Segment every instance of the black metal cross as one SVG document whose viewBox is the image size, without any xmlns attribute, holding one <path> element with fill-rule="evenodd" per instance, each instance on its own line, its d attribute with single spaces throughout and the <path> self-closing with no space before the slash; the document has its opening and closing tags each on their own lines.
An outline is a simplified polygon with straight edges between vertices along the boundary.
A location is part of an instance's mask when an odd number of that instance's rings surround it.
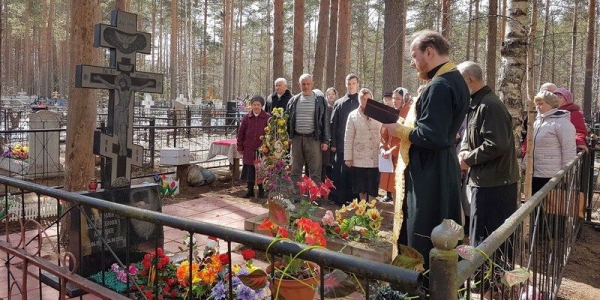
<svg viewBox="0 0 600 300">
<path fill-rule="evenodd" d="M 135 92 L 162 93 L 163 89 L 163 75 L 155 73 L 136 72 L 136 53 L 150 54 L 151 45 L 150 34 L 137 31 L 137 15 L 119 10 L 113 10 L 111 17 L 111 25 L 103 24 L 96 24 L 94 30 L 94 46 L 108 48 L 110 52 L 110 67 L 105 67 L 82 65 L 76 66 L 76 87 L 83 88 L 109 89 L 108 123 L 104 133 L 96 132 L 94 138 L 94 153 L 107 158 L 102 174 L 102 185 L 105 189 L 129 187 L 131 183 L 131 165 L 142 166 L 143 147 L 133 144 L 133 112 Z"/>
</svg>

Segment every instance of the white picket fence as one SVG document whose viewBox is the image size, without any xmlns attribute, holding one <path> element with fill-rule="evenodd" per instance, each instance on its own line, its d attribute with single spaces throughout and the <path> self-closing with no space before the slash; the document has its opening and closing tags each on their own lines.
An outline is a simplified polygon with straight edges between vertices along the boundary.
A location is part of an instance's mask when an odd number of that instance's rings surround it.
<svg viewBox="0 0 600 300">
<path fill-rule="evenodd" d="M 56 201 L 41 201 L 39 209 L 39 217 L 42 219 L 50 217 L 57 217 L 57 206 Z M 17 221 L 21 219 L 23 211 L 21 202 L 13 202 L 9 207 L 8 213 L 7 217 L 2 219 L 3 223 L 7 218 L 11 221 Z M 25 207 L 24 211 L 25 215 L 25 220 L 30 220 L 38 218 L 38 207 L 37 203 L 25 203 Z"/>
</svg>

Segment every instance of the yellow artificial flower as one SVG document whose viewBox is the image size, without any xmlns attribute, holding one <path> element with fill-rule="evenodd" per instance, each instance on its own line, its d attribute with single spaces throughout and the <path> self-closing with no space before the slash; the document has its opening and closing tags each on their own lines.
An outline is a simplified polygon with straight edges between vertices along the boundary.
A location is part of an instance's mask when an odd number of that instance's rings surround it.
<svg viewBox="0 0 600 300">
<path fill-rule="evenodd" d="M 280 118 L 277 120 L 277 124 L 280 126 L 284 126 L 286 122 L 285 119 Z"/>
<path fill-rule="evenodd" d="M 359 204 L 358 205 L 358 200 L 356 199 L 354 199 L 352 203 L 349 205 L 348 210 L 352 210 L 358 208 Z"/>
<path fill-rule="evenodd" d="M 367 205 L 371 208 L 375 208 L 377 201 L 374 199 Z"/>
<path fill-rule="evenodd" d="M 358 216 L 360 216 L 364 215 L 364 214 L 366 210 L 366 205 L 361 205 L 363 206 L 359 206 L 355 214 Z"/>
<path fill-rule="evenodd" d="M 369 224 L 369 227 L 373 230 L 379 230 L 381 226 L 381 222 L 373 222 Z"/>
<path fill-rule="evenodd" d="M 368 216 L 371 221 L 377 221 L 379 220 L 381 216 L 379 211 L 378 210 L 374 208 L 371 208 L 366 211 L 366 215 Z"/>
</svg>

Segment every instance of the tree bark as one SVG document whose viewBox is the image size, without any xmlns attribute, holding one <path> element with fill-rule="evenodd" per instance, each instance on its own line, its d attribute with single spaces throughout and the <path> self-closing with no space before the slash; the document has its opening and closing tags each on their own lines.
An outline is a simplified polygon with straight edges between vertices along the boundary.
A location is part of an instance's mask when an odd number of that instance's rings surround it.
<svg viewBox="0 0 600 300">
<path fill-rule="evenodd" d="M 507 23 L 506 34 L 501 49 L 502 63 L 498 91 L 498 96 L 505 104 L 512 117 L 513 123 L 513 130 L 516 141 L 520 141 L 520 137 L 522 125 L 522 116 L 523 100 L 522 85 L 526 75 L 528 38 L 526 25 L 527 23 L 528 0 L 512 0 L 508 2 L 507 10 L 510 18 Z"/>
<path fill-rule="evenodd" d="M 465 60 L 470 60 L 471 43 L 472 35 L 472 15 L 473 11 L 472 7 L 473 3 L 473 0 L 469 0 L 468 14 L 467 35 L 465 51 L 466 50 L 465 56 Z"/>
<path fill-rule="evenodd" d="M 170 99 L 173 100 L 177 98 L 178 88 L 178 55 L 177 51 L 178 39 L 178 19 L 177 15 L 178 11 L 178 0 L 171 0 L 171 23 L 170 56 Z"/>
<path fill-rule="evenodd" d="M 338 29 L 337 37 L 338 43 L 336 51 L 336 62 L 335 64 L 336 68 L 335 75 L 335 88 L 339 91 L 345 91 L 345 78 L 348 73 L 350 58 L 348 54 L 350 47 L 350 38 L 351 16 L 351 6 L 350 1 L 340 1 L 338 7 Z"/>
<path fill-rule="evenodd" d="M 325 83 L 326 88 L 333 87 L 335 83 L 335 77 L 336 63 L 335 58 L 337 50 L 337 40 L 338 8 L 339 0 L 330 0 L 329 21 L 329 29 L 327 49 L 327 59 L 326 76 Z M 343 92 L 339 89 L 338 92 L 340 94 Z"/>
<path fill-rule="evenodd" d="M 3 3 L 0 2 L 0 57 L 5 58 L 4 53 L 2 50 L 3 40 L 3 36 L 4 32 L 3 28 Z M 3 91 L 3 80 L 2 75 L 4 72 L 4 66 L 3 61 L 4 60 L 0 59 L 0 95 L 2 95 Z M 2 103 L 0 100 L 0 109 L 2 109 Z"/>
<path fill-rule="evenodd" d="M 540 61 L 539 66 L 539 77 L 537 82 L 537 86 L 541 85 L 545 78 L 544 75 L 546 75 L 546 70 L 547 43 L 547 39 L 550 20 L 550 14 L 549 10 L 550 4 L 550 0 L 546 0 L 545 9 L 544 25 L 542 37 L 542 42 L 539 60 Z"/>
<path fill-rule="evenodd" d="M 450 11 L 451 1 L 449 0 L 442 0 L 442 15 L 441 32 L 443 36 L 447 39 L 451 38 L 450 37 Z M 490 6 L 492 2 L 496 2 L 494 0 L 490 0 Z"/>
<path fill-rule="evenodd" d="M 304 0 L 294 0 L 293 39 L 293 59 L 292 82 L 290 87 L 288 84 L 288 88 L 291 88 L 293 94 L 299 93 L 300 89 L 298 84 L 299 78 L 303 72 L 303 66 L 304 56 L 303 52 L 304 30 Z"/>
<path fill-rule="evenodd" d="M 579 3 L 578 1 L 575 1 L 574 4 L 575 5 L 573 13 L 572 33 L 572 37 L 571 42 L 572 42 L 571 49 L 571 60 L 569 78 L 569 88 L 571 92 L 575 95 L 574 85 L 575 77 L 576 52 L 577 38 L 578 17 Z"/>
<path fill-rule="evenodd" d="M 85 190 L 90 180 L 94 175 L 94 156 L 92 152 L 93 132 L 96 127 L 97 103 L 94 91 L 89 89 L 75 88 L 74 78 L 72 75 L 69 84 L 69 96 L 68 109 L 67 124 L 65 166 L 66 164 L 64 190 L 71 191 Z M 70 66 L 81 64 L 94 65 L 93 35 L 94 20 L 99 12 L 99 5 L 97 0 L 71 0 L 71 38 L 70 45 L 71 49 Z"/>
<path fill-rule="evenodd" d="M 273 48 L 273 78 L 272 83 L 275 79 L 284 77 L 283 54 L 284 53 L 283 34 L 284 27 L 283 26 L 283 0 L 273 0 L 273 16 L 274 28 L 273 41 L 274 39 Z"/>
<path fill-rule="evenodd" d="M 404 45 L 404 27 L 402 23 L 402 17 L 405 1 L 403 0 L 385 0 L 384 21 L 383 59 L 382 92 L 391 91 L 402 84 L 402 68 Z"/>
<path fill-rule="evenodd" d="M 534 83 L 534 63 L 535 59 L 534 54 L 535 36 L 537 28 L 537 1 L 534 1 L 532 5 L 532 11 L 528 41 L 527 62 L 527 128 L 529 129 L 527 132 L 527 145 L 530 145 L 527 150 L 527 155 L 525 175 L 525 181 L 524 192 L 526 199 L 530 198 L 532 193 L 532 189 L 531 185 L 533 176 L 533 151 L 534 147 L 533 126 L 535 115 L 534 117 L 535 110 L 533 100 L 535 94 Z"/>
<path fill-rule="evenodd" d="M 584 86 L 583 97 L 583 108 L 584 116 L 587 122 L 592 122 L 592 82 L 594 66 L 594 52 L 595 32 L 596 0 L 589 0 L 589 4 L 588 11 L 589 12 L 588 23 L 587 43 L 586 47 L 585 70 Z"/>
<path fill-rule="evenodd" d="M 475 30 L 474 34 L 473 55 L 473 61 L 478 61 L 479 47 L 479 6 L 480 0 L 475 0 Z"/>
<path fill-rule="evenodd" d="M 321 88 L 324 92 L 326 88 L 323 85 L 323 77 L 328 45 L 327 44 L 327 39 L 329 24 L 329 20 L 328 16 L 329 6 L 330 0 L 320 0 L 319 13 L 318 30 L 316 40 L 315 54 L 315 58 L 313 70 L 313 77 L 315 84 L 315 88 Z"/>
<path fill-rule="evenodd" d="M 498 8 L 498 4 L 497 0 L 489 0 L 488 21 L 488 33 L 487 46 L 486 69 L 486 82 L 493 92 L 495 91 L 496 82 L 495 84 L 496 77 L 497 41 L 498 24 L 497 20 Z"/>
<path fill-rule="evenodd" d="M 273 69 L 272 64 L 272 58 L 271 53 L 272 55 L 271 32 L 270 30 L 271 26 L 271 2 L 270 0 L 266 0 L 267 14 L 266 12 L 267 17 L 266 32 L 267 32 L 266 37 L 267 51 L 265 51 L 266 61 L 266 67 L 267 73 L 265 77 L 264 88 L 264 95 L 270 94 L 272 84 L 272 80 L 271 73 Z"/>
</svg>

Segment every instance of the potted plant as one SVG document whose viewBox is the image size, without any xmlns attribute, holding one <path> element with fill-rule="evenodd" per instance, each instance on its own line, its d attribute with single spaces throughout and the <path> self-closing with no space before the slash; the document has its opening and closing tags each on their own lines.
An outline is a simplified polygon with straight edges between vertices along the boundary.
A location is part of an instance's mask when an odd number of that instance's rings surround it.
<svg viewBox="0 0 600 300">
<path fill-rule="evenodd" d="M 274 263 L 274 269 L 269 266 L 266 271 L 272 275 L 270 288 L 276 300 L 280 296 L 284 299 L 289 300 L 300 299 L 312 299 L 319 284 L 320 267 L 314 263 L 299 259 L 295 256 L 287 255 L 281 260 Z M 302 217 L 294 222 L 294 231 L 289 233 L 286 227 L 282 227 L 268 219 L 264 219 L 257 229 L 265 231 L 270 235 L 277 237 L 266 251 L 275 243 L 284 240 L 291 240 L 311 246 L 309 249 L 317 247 L 326 247 L 325 231 L 318 222 L 304 217 Z"/>
</svg>

